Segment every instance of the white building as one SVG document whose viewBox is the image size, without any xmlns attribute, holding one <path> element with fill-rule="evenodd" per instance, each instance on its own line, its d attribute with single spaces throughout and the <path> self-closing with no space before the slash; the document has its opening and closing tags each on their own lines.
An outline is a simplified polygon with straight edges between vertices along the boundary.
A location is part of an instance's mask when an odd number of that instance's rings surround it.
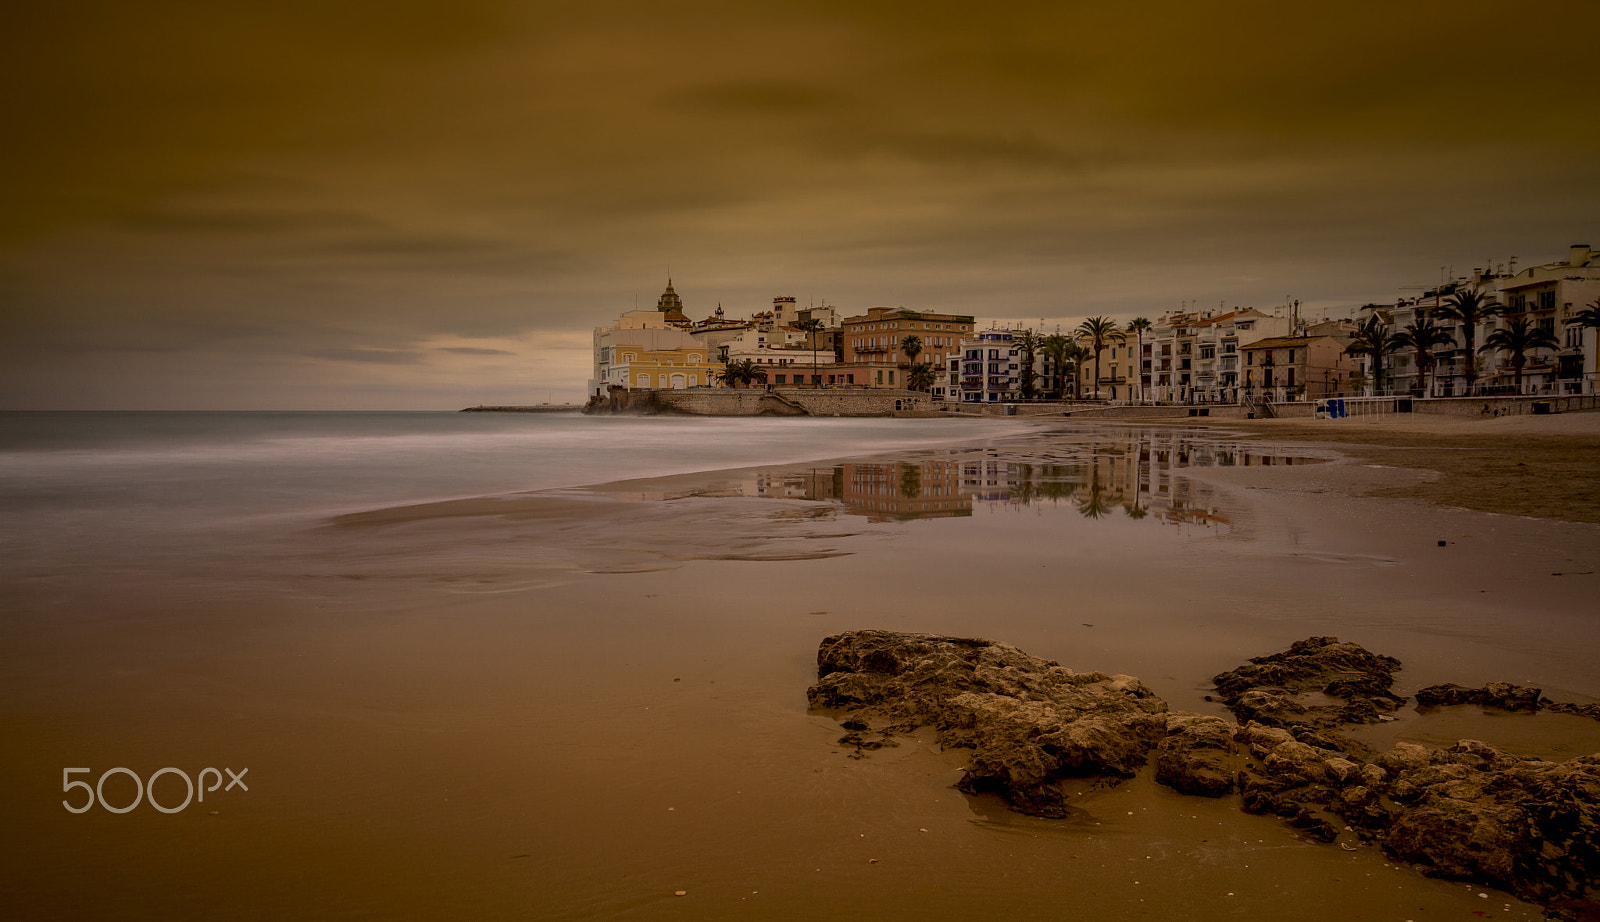
<svg viewBox="0 0 1600 922">
<path fill-rule="evenodd" d="M 1396 333 L 1423 316 L 1451 332 L 1454 342 L 1433 350 L 1434 361 L 1426 383 L 1419 381 L 1414 350 L 1402 349 L 1384 357 L 1384 392 L 1391 394 L 1426 392 L 1429 396 L 1467 396 L 1469 362 L 1476 362 L 1477 373 L 1473 394 L 1517 394 L 1511 356 L 1494 350 L 1481 349 L 1491 332 L 1504 328 L 1512 317 L 1525 317 L 1557 339 L 1558 349 L 1536 348 L 1525 354 L 1521 395 L 1593 394 L 1598 390 L 1596 330 L 1577 323 L 1577 313 L 1600 302 L 1600 253 L 1585 245 L 1574 245 L 1565 261 L 1556 262 L 1507 272 L 1481 268 L 1416 297 L 1399 299 L 1394 305 L 1366 305 L 1358 318 L 1376 315 Z M 1468 356 L 1464 326 L 1443 317 L 1438 311 L 1453 295 L 1474 290 L 1498 301 L 1503 313 L 1475 326 L 1474 341 L 1478 355 Z M 1360 366 L 1371 384 L 1372 358 L 1363 355 Z"/>
<path fill-rule="evenodd" d="M 949 402 L 972 403 L 1002 403 L 1021 399 L 1021 377 L 1022 349 L 1015 343 L 1013 330 L 987 330 L 960 339 L 957 350 L 946 360 L 945 400 Z M 1036 349 L 1034 357 L 1035 389 L 1042 387 L 1047 363 L 1042 349 Z"/>
<path fill-rule="evenodd" d="M 1595 394 L 1597 387 L 1597 334 L 1600 330 L 1584 327 L 1575 320 L 1577 313 L 1600 302 L 1600 252 L 1582 244 L 1570 247 L 1567 260 L 1528 268 L 1495 282 L 1504 313 L 1481 328 L 1477 341 L 1481 345 L 1490 331 L 1504 327 L 1511 317 L 1526 316 L 1539 328 L 1554 335 L 1560 348 L 1531 350 L 1523 370 L 1523 394 Z M 1514 390 L 1511 357 L 1494 351 L 1481 354 L 1492 371 L 1480 377 L 1479 383 L 1494 393 Z"/>
<path fill-rule="evenodd" d="M 1294 319 L 1284 313 L 1268 314 L 1250 307 L 1229 311 L 1173 312 L 1161 315 L 1141 339 L 1139 365 L 1141 399 L 1160 402 L 1237 402 L 1243 385 L 1241 348 L 1265 338 L 1290 335 Z"/>
</svg>

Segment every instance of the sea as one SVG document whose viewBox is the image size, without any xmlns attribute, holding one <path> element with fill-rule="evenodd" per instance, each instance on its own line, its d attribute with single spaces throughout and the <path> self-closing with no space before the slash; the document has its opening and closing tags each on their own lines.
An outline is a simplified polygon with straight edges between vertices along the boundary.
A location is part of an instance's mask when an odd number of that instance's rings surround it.
<svg viewBox="0 0 1600 922">
<path fill-rule="evenodd" d="M 279 526 L 372 509 L 739 467 L 858 455 L 953 443 L 985 442 L 1028 431 L 1030 423 L 1003 420 L 842 418 L 807 419 L 594 417 L 555 413 L 363 412 L 157 412 L 7 412 L 0 415 L 0 545 L 9 569 L 48 561 L 90 563 L 96 550 L 115 557 L 130 547 L 200 539 L 219 528 Z"/>
</svg>

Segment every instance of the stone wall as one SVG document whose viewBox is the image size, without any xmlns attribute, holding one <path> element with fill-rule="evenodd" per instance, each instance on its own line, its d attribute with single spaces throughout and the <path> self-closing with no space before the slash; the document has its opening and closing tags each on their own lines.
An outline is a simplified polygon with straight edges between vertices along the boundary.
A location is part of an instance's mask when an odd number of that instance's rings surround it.
<svg viewBox="0 0 1600 922">
<path fill-rule="evenodd" d="M 1413 399 L 1414 413 L 1478 416 L 1513 415 L 1535 413 L 1535 404 L 1549 404 L 1551 412 L 1600 409 L 1600 395 L 1578 396 L 1476 397 Z"/>
<path fill-rule="evenodd" d="M 613 399 L 608 407 L 597 412 L 650 413 L 676 413 L 705 416 L 809 415 L 818 416 L 891 416 L 897 413 L 922 414 L 938 410 L 927 393 L 890 389 L 716 388 L 675 390 L 629 390 L 624 400 Z"/>
</svg>

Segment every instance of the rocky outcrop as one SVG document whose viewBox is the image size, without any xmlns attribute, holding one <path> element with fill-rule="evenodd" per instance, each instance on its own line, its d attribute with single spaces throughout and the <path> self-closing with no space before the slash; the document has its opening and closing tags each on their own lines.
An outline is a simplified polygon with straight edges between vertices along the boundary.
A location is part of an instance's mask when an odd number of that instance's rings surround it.
<svg viewBox="0 0 1600 922">
<path fill-rule="evenodd" d="M 819 681 L 807 692 L 814 708 L 849 710 L 856 721 L 903 730 L 926 726 L 935 728 L 944 747 L 971 750 L 971 759 L 959 787 L 971 793 L 990 791 L 1001 794 L 1017 811 L 1040 816 L 1064 816 L 1069 808 L 1059 782 L 1075 777 L 1125 778 L 1137 773 L 1166 732 L 1166 705 L 1133 677 L 1078 672 L 990 640 L 859 630 L 824 639 L 818 653 Z"/>
<path fill-rule="evenodd" d="M 1063 817 L 1072 811 L 1064 780 L 1091 776 L 1115 784 L 1153 761 L 1155 780 L 1183 793 L 1212 797 L 1236 795 L 1247 812 L 1278 816 L 1317 841 L 1357 836 L 1430 874 L 1498 886 L 1571 918 L 1600 907 L 1600 753 L 1560 763 L 1513 757 L 1481 742 L 1462 741 L 1445 750 L 1404 743 L 1380 754 L 1351 743 L 1336 732 L 1349 724 L 1379 719 L 1405 701 L 1390 691 L 1399 661 L 1329 637 L 1314 637 L 1217 677 L 1217 691 L 1243 722 L 1171 711 L 1134 677 L 1074 671 L 991 640 L 861 630 L 827 637 L 818 649 L 818 682 L 808 691 L 813 707 L 848 712 L 842 744 L 857 758 L 915 727 L 934 727 L 944 746 L 972 751 L 961 789 L 999 792 L 1021 813 Z M 1439 685 L 1427 700 L 1452 703 L 1542 702 L 1536 689 L 1494 683 L 1481 690 Z"/>
<path fill-rule="evenodd" d="M 1416 694 L 1417 705 L 1424 707 L 1432 707 L 1469 704 L 1495 707 L 1508 710 L 1539 710 L 1542 689 L 1508 683 L 1491 683 L 1479 688 L 1469 688 L 1449 683 L 1422 688 Z"/>
<path fill-rule="evenodd" d="M 1167 720 L 1167 735 L 1158 743 L 1155 774 L 1157 781 L 1183 793 L 1218 798 L 1233 792 L 1244 760 L 1236 739 L 1237 726 L 1219 718 L 1183 713 L 1170 713 Z"/>
<path fill-rule="evenodd" d="M 608 387 L 605 395 L 592 395 L 581 412 L 587 415 L 668 415 L 680 413 L 678 409 L 662 398 L 659 392 L 652 390 L 633 390 L 613 385 Z"/>
<path fill-rule="evenodd" d="M 1396 805 L 1393 822 L 1385 829 L 1382 841 L 1386 852 L 1440 876 L 1487 882 L 1540 902 L 1594 895 L 1600 866 L 1600 754 L 1558 763 L 1512 757 L 1480 742 L 1464 741 L 1443 751 L 1402 744 L 1380 758 L 1380 764 L 1391 776 L 1385 791 Z"/>
<path fill-rule="evenodd" d="M 1532 711 L 1545 710 L 1558 713 L 1566 713 L 1600 720 L 1600 704 L 1579 704 L 1567 702 L 1557 702 L 1543 696 L 1541 688 L 1502 682 L 1492 682 L 1478 688 L 1469 688 L 1449 683 L 1422 688 L 1415 695 L 1419 707 L 1438 707 L 1468 704 L 1514 711 Z"/>
<path fill-rule="evenodd" d="M 1271 726 L 1307 730 L 1326 730 L 1353 723 L 1370 723 L 1398 709 L 1406 700 L 1392 692 L 1393 676 L 1402 664 L 1395 658 L 1371 653 L 1355 643 L 1341 643 L 1337 638 L 1322 636 L 1294 642 L 1286 652 L 1253 658 L 1245 665 L 1215 677 L 1213 681 L 1222 700 L 1241 722 L 1256 721 Z"/>
</svg>

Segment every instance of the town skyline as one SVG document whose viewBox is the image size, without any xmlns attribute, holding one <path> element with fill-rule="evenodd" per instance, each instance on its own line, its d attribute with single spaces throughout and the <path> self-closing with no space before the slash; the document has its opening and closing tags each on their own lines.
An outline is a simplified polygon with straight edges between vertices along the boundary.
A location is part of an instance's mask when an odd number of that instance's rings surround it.
<svg viewBox="0 0 1600 922">
<path fill-rule="evenodd" d="M 479 403 L 578 402 L 590 370 L 591 331 L 635 306 L 648 309 L 670 272 L 691 316 L 756 311 L 780 294 L 857 315 L 876 305 L 974 315 L 989 322 L 1070 328 L 1089 315 L 1125 320 L 1185 308 L 1271 307 L 1297 299 L 1307 313 L 1380 301 L 1484 268 L 1557 262 L 1572 244 L 1600 245 L 1600 125 L 1582 115 L 1594 82 L 1588 51 L 1600 21 L 1593 4 L 1422 3 L 1323 10 L 1157 3 L 1128 12 L 1073 5 L 925 6 L 914 20 L 890 4 L 794 4 L 751 9 L 621 3 L 575 9 L 468 0 L 442 15 L 422 7 L 195 11 L 176 4 L 32 12 L 5 40 L 27 91 L 6 105 L 19 142 L 0 154 L 9 207 L 0 227 L 0 307 L 5 322 L 0 407 L 12 409 L 447 409 Z"/>
</svg>

